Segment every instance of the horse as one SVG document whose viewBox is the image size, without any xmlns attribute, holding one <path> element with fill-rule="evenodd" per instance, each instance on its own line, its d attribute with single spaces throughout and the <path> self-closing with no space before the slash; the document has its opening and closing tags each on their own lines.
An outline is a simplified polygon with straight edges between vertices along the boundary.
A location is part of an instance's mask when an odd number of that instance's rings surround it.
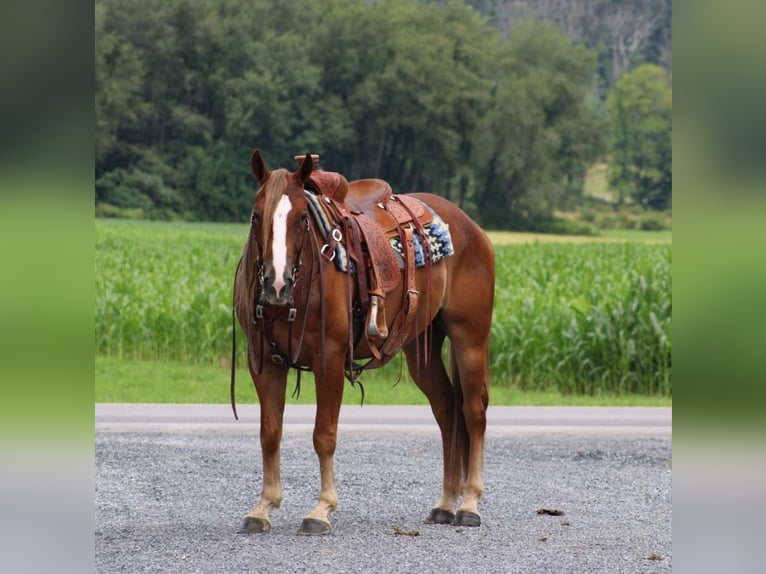
<svg viewBox="0 0 766 574">
<path fill-rule="evenodd" d="M 260 404 L 260 441 L 264 477 L 259 501 L 245 517 L 240 532 L 262 534 L 271 530 L 271 512 L 281 505 L 280 451 L 288 369 L 312 370 L 316 388 L 316 413 L 312 441 L 319 463 L 321 486 L 318 503 L 303 519 L 297 534 L 322 536 L 331 532 L 330 516 L 339 504 L 333 465 L 339 417 L 346 376 L 353 380 L 357 359 L 380 360 L 380 350 L 365 337 L 354 336 L 360 276 L 365 275 L 362 261 L 342 271 L 334 262 L 336 249 L 346 246 L 349 260 L 356 237 L 351 224 L 356 214 L 339 198 L 321 198 L 335 206 L 339 220 L 326 238 L 309 206 L 307 188 L 316 177 L 315 155 L 296 156 L 300 166 L 293 172 L 283 168 L 270 171 L 259 149 L 251 154 L 251 169 L 258 185 L 252 204 L 251 223 L 235 276 L 233 314 L 247 337 L 248 366 Z M 453 254 L 413 270 L 406 262 L 395 287 L 387 295 L 366 285 L 373 304 L 385 302 L 385 321 L 377 320 L 383 333 L 400 340 L 387 348 L 391 354 L 403 348 L 410 376 L 428 399 L 441 435 L 443 458 L 442 494 L 425 519 L 427 523 L 474 527 L 482 524 L 478 504 L 484 492 L 483 468 L 486 413 L 489 397 L 489 344 L 495 281 L 494 249 L 485 232 L 455 205 L 443 197 L 425 193 L 405 194 L 441 217 L 448 226 L 453 245 Z M 379 213 L 387 210 L 381 201 L 375 208 L 375 187 L 386 183 L 381 180 L 361 180 L 348 186 Z M 441 355 L 445 338 L 449 339 L 449 375 Z M 237 417 L 233 399 L 234 363 L 232 359 L 232 406 Z M 407 306 L 414 316 L 402 321 Z M 413 202 L 392 202 L 405 207 Z M 370 456 L 385 457 L 384 453 L 374 452 Z M 418 227 L 415 221 L 408 231 Z"/>
</svg>

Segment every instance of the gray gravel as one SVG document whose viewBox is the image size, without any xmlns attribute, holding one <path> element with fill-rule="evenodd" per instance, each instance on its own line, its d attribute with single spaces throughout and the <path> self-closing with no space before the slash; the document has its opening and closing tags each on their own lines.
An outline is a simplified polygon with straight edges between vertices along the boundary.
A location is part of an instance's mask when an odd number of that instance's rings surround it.
<svg viewBox="0 0 766 574">
<path fill-rule="evenodd" d="M 488 437 L 485 470 L 486 493 L 481 505 L 483 524 L 477 529 L 422 524 L 439 493 L 441 467 L 439 438 L 435 432 L 385 431 L 341 428 L 335 466 L 341 503 L 332 518 L 334 533 L 321 538 L 295 536 L 302 517 L 313 507 L 319 489 L 317 464 L 309 431 L 286 429 L 282 448 L 283 508 L 272 514 L 273 531 L 266 535 L 243 535 L 236 533 L 243 515 L 257 502 L 260 486 L 260 451 L 256 434 L 215 430 L 161 432 L 97 430 L 96 439 L 96 512 L 95 557 L 97 572 L 373 572 L 602 573 L 670 572 L 672 564 L 671 531 L 671 441 L 669 436 L 502 433 Z M 539 507 L 563 510 L 564 516 L 537 515 Z M 418 532 L 418 536 L 396 535 L 395 529 Z"/>
</svg>

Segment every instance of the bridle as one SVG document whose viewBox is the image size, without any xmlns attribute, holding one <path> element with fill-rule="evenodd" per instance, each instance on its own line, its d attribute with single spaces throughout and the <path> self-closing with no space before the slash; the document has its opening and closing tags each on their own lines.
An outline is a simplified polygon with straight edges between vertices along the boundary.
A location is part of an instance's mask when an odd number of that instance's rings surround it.
<svg viewBox="0 0 766 574">
<path fill-rule="evenodd" d="M 295 304 L 295 298 L 296 288 L 299 283 L 299 273 L 303 266 L 303 256 L 309 238 L 312 234 L 311 223 L 308 211 L 302 216 L 305 223 L 303 230 L 303 237 L 296 257 L 297 263 L 293 265 L 291 276 L 288 280 L 291 288 L 289 297 L 285 303 L 280 305 L 269 304 L 266 300 L 265 289 L 265 266 L 260 247 L 253 240 L 254 233 L 250 234 L 251 248 L 253 241 L 259 250 L 256 259 L 256 273 L 259 289 L 258 301 L 255 308 L 255 312 L 250 321 L 252 328 L 260 327 L 261 341 L 259 360 L 253 363 L 255 373 L 259 375 L 263 367 L 263 344 L 264 338 L 270 339 L 269 344 L 272 351 L 271 360 L 277 364 L 285 364 L 290 367 L 299 367 L 296 362 L 302 343 L 308 316 L 308 306 L 313 278 L 313 268 L 305 289 L 306 296 L 304 303 L 303 321 L 297 348 L 293 354 L 292 347 L 292 328 L 297 316 L 297 308 Z M 274 320 L 282 316 L 287 310 L 287 321 L 289 326 L 287 355 L 282 354 L 278 349 L 271 335 Z"/>
<path fill-rule="evenodd" d="M 252 228 L 256 221 L 255 212 L 251 216 L 251 224 L 247 248 L 256 252 L 255 271 L 259 294 L 255 310 L 248 322 L 249 358 L 254 372 L 257 376 L 263 371 L 265 348 L 269 346 L 270 358 L 273 363 L 297 369 L 298 373 L 294 397 L 300 393 L 300 372 L 310 370 L 309 366 L 301 365 L 298 361 L 303 342 L 309 315 L 309 302 L 317 268 L 320 281 L 320 292 L 321 340 L 323 367 L 324 372 L 325 323 L 324 302 L 324 285 L 322 255 L 328 246 L 320 248 L 311 214 L 307 210 L 302 217 L 305 222 L 303 237 L 289 281 L 291 288 L 290 296 L 284 304 L 276 305 L 267 302 L 265 296 L 265 266 L 261 248 L 256 239 Z M 305 298 L 303 302 L 303 315 L 297 343 L 293 350 L 293 328 L 299 311 L 295 304 L 295 296 L 300 278 L 300 271 L 304 268 L 303 259 L 304 253 L 310 241 L 313 254 L 311 268 L 308 280 L 301 289 L 305 290 Z M 234 417 L 238 420 L 235 395 L 236 350 L 236 326 L 235 309 L 232 305 L 232 347 L 230 397 Z M 287 341 L 288 345 L 286 354 L 280 350 L 273 336 L 273 324 L 285 314 L 288 327 Z M 244 253 L 238 263 L 235 274 L 235 293 L 236 291 L 236 280 L 245 259 Z M 254 349 L 258 340 L 258 350 Z"/>
</svg>

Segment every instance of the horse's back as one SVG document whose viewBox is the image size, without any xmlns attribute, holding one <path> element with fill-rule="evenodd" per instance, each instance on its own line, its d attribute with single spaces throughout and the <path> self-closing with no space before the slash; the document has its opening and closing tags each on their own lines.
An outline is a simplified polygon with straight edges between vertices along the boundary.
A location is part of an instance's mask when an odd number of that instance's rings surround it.
<svg viewBox="0 0 766 574">
<path fill-rule="evenodd" d="M 445 282 L 440 311 L 451 340 L 459 345 L 480 349 L 485 353 L 488 342 L 494 299 L 495 277 L 495 263 L 493 246 L 485 232 L 466 214 L 457 206 L 443 197 L 425 193 L 411 194 L 433 209 L 449 226 L 454 253 L 436 264 L 444 263 Z"/>
</svg>

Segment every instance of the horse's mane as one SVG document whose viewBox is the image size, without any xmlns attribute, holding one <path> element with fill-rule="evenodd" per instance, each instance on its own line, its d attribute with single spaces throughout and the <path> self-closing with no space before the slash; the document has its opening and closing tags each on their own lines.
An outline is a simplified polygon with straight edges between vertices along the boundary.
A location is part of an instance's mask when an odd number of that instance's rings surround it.
<svg viewBox="0 0 766 574">
<path fill-rule="evenodd" d="M 266 246 L 271 237 L 274 213 L 287 185 L 288 170 L 280 168 L 271 172 L 257 194 L 263 194 L 265 199 L 261 220 L 258 226 L 251 222 L 249 233 L 244 247 L 241 266 L 235 280 L 236 306 L 244 306 L 247 310 L 247 316 L 252 317 L 257 295 L 258 284 L 257 279 L 257 259 L 260 254 L 254 234 L 260 230 L 261 236 L 261 245 Z"/>
</svg>

